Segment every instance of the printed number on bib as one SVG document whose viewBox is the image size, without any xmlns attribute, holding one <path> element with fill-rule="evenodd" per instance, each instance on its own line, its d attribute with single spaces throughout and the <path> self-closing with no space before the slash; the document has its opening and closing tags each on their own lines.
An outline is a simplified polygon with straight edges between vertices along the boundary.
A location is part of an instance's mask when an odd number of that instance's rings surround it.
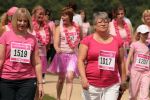
<svg viewBox="0 0 150 100">
<path fill-rule="evenodd" d="M 110 70 L 114 71 L 115 67 L 115 57 L 116 53 L 112 51 L 100 51 L 98 59 L 98 63 L 99 69 L 108 70 Z"/>
<path fill-rule="evenodd" d="M 135 66 L 137 67 L 146 68 L 144 69 L 149 69 L 150 65 L 149 66 L 150 62 L 150 56 L 149 55 L 139 54 L 138 54 L 136 58 L 136 61 Z"/>
<path fill-rule="evenodd" d="M 15 62 L 30 63 L 31 48 L 31 44 L 27 44 L 23 43 L 12 42 L 11 45 L 11 50 L 10 61 Z"/>
<path fill-rule="evenodd" d="M 27 50 L 24 50 L 14 49 L 14 56 L 23 57 L 27 57 Z"/>
</svg>

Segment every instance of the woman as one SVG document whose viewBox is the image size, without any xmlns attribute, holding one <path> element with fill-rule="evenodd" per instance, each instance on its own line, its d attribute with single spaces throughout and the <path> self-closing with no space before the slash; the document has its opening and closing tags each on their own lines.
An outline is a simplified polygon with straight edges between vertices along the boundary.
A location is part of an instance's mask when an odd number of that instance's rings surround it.
<svg viewBox="0 0 150 100">
<path fill-rule="evenodd" d="M 55 31 L 55 24 L 51 17 L 53 17 L 51 15 L 51 11 L 47 9 L 46 8 L 45 15 L 45 21 L 47 22 L 50 29 L 51 37 L 50 45 L 48 45 L 47 56 L 47 58 L 48 62 L 50 57 L 50 63 L 52 61 L 56 52 L 54 48 L 53 42 L 54 43 L 53 41 L 54 35 L 53 35 Z"/>
<path fill-rule="evenodd" d="M 150 9 L 146 9 L 146 11 L 145 9 L 142 15 L 142 19 L 143 23 L 147 25 L 149 28 L 150 30 Z M 150 45 L 150 32 L 147 40 L 147 41 Z"/>
<path fill-rule="evenodd" d="M 82 19 L 82 23 L 81 27 L 82 31 L 82 36 L 83 38 L 89 34 L 90 28 L 90 24 L 87 20 L 86 14 L 84 10 L 80 10 L 80 14 Z"/>
<path fill-rule="evenodd" d="M 94 24 L 95 32 L 92 34 L 86 37 L 80 42 L 78 60 L 78 67 L 80 74 L 81 78 L 81 82 L 84 93 L 85 100 L 111 100 L 117 100 L 117 99 L 119 92 L 119 88 L 120 86 L 118 73 L 120 72 L 121 76 L 121 82 L 124 83 L 125 79 L 125 69 L 123 57 L 123 52 L 122 41 L 113 36 L 109 34 L 109 21 L 108 14 L 105 12 L 100 12 L 94 15 Z M 85 65 L 85 60 L 88 63 L 86 64 Z"/>
<path fill-rule="evenodd" d="M 110 34 L 111 34 L 120 38 L 123 40 L 123 44 L 125 51 L 124 49 L 125 53 L 125 59 L 126 59 L 128 51 L 129 51 L 129 46 L 131 42 L 132 38 L 132 27 L 131 23 L 129 19 L 125 17 L 126 10 L 125 9 L 122 5 L 118 5 L 114 10 L 114 18 L 110 23 L 110 28 L 109 26 L 110 30 L 109 28 Z"/>
<path fill-rule="evenodd" d="M 110 22 L 109 27 L 110 34 L 111 34 L 117 37 L 117 38 L 121 38 L 123 40 L 124 56 L 124 60 L 126 61 L 129 50 L 129 46 L 132 40 L 132 25 L 129 19 L 125 17 L 126 10 L 125 9 L 122 5 L 117 5 L 113 12 L 114 19 Z M 121 95 L 121 92 L 118 98 L 118 100 L 120 100 L 122 96 L 123 92 Z"/>
<path fill-rule="evenodd" d="M 50 66 L 50 72 L 59 74 L 58 75 L 57 88 L 57 100 L 60 100 L 61 95 L 63 86 L 65 80 L 66 78 L 66 100 L 70 100 L 73 86 L 73 82 L 74 76 L 78 76 L 77 65 L 77 52 L 78 44 L 80 40 L 79 36 L 80 32 L 79 27 L 72 21 L 73 19 L 73 12 L 72 8 L 66 7 L 64 7 L 61 12 L 62 12 L 61 17 L 63 24 L 59 24 L 61 25 L 56 28 L 56 31 L 54 35 L 54 47 L 56 51 L 56 54 Z"/>
<path fill-rule="evenodd" d="M 34 99 L 36 88 L 38 85 L 39 96 L 40 100 L 43 96 L 43 88 L 42 79 L 41 64 L 38 52 L 37 42 L 35 38 L 30 33 L 29 35 L 28 30 L 32 31 L 32 26 L 31 17 L 29 11 L 25 8 L 19 8 L 13 16 L 12 19 L 12 31 L 4 32 L 2 36 L 0 38 L 0 77 L 0 100 L 34 100 Z"/>
<path fill-rule="evenodd" d="M 50 41 L 50 30 L 48 24 L 45 20 L 44 18 L 45 14 L 45 9 L 41 6 L 37 6 L 33 9 L 32 14 L 33 30 L 32 34 L 35 36 L 38 42 L 39 52 L 40 57 L 42 64 L 43 81 L 44 82 L 45 82 L 44 77 L 45 79 L 45 75 L 47 68 L 47 48 L 46 48 Z"/>
<path fill-rule="evenodd" d="M 137 100 L 137 97 L 139 97 L 139 100 L 149 100 L 149 92 L 150 76 L 150 68 L 149 70 L 150 64 L 150 51 L 148 47 L 148 45 L 146 41 L 150 32 L 149 28 L 147 25 L 141 24 L 143 25 L 139 25 L 137 29 L 137 34 L 139 34 L 139 36 L 138 40 L 131 43 L 130 48 L 129 54 L 126 63 L 126 67 L 127 69 L 131 61 L 132 61 L 131 71 L 126 70 L 131 73 L 127 74 L 130 76 L 130 83 L 129 92 L 130 96 L 129 100 Z"/>
<path fill-rule="evenodd" d="M 2 15 L 1 20 L 1 27 L 0 32 L 1 34 L 6 31 L 10 31 L 12 26 L 11 23 L 12 17 L 18 8 L 19 7 L 11 7 L 7 12 Z"/>
</svg>

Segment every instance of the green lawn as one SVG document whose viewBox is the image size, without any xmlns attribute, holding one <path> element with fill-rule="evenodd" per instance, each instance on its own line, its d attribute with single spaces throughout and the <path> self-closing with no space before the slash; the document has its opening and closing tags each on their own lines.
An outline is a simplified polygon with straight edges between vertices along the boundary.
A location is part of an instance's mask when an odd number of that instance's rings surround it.
<svg viewBox="0 0 150 100">
<path fill-rule="evenodd" d="M 57 100 L 55 98 L 50 96 L 46 94 L 45 95 L 43 100 Z"/>
</svg>

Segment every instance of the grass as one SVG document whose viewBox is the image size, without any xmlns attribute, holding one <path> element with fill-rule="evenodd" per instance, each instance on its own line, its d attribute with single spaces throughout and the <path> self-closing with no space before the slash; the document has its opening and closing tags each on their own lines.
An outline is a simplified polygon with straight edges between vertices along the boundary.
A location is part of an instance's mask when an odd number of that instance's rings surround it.
<svg viewBox="0 0 150 100">
<path fill-rule="evenodd" d="M 43 99 L 44 100 L 57 100 L 55 98 L 50 96 L 47 94 L 46 93 Z"/>
</svg>

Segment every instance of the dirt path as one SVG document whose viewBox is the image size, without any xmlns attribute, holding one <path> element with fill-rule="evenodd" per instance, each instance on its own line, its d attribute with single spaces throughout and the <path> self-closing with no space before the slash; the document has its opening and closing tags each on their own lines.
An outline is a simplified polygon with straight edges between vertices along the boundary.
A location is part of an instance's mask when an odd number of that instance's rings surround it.
<svg viewBox="0 0 150 100">
<path fill-rule="evenodd" d="M 44 89 L 45 93 L 51 96 L 56 97 L 56 87 L 57 77 L 58 76 L 54 75 L 47 74 L 46 77 L 46 84 L 44 85 Z M 71 100 L 82 100 L 82 95 L 81 97 L 82 91 L 82 90 L 79 79 L 74 79 L 74 82 L 72 95 Z M 62 94 L 62 100 L 66 100 L 65 99 L 66 94 L 65 96 L 65 90 L 66 86 L 64 83 L 64 86 Z M 128 100 L 128 91 L 126 91 L 123 96 L 122 100 Z M 111 100 L 111 98 L 109 99 Z"/>
</svg>

